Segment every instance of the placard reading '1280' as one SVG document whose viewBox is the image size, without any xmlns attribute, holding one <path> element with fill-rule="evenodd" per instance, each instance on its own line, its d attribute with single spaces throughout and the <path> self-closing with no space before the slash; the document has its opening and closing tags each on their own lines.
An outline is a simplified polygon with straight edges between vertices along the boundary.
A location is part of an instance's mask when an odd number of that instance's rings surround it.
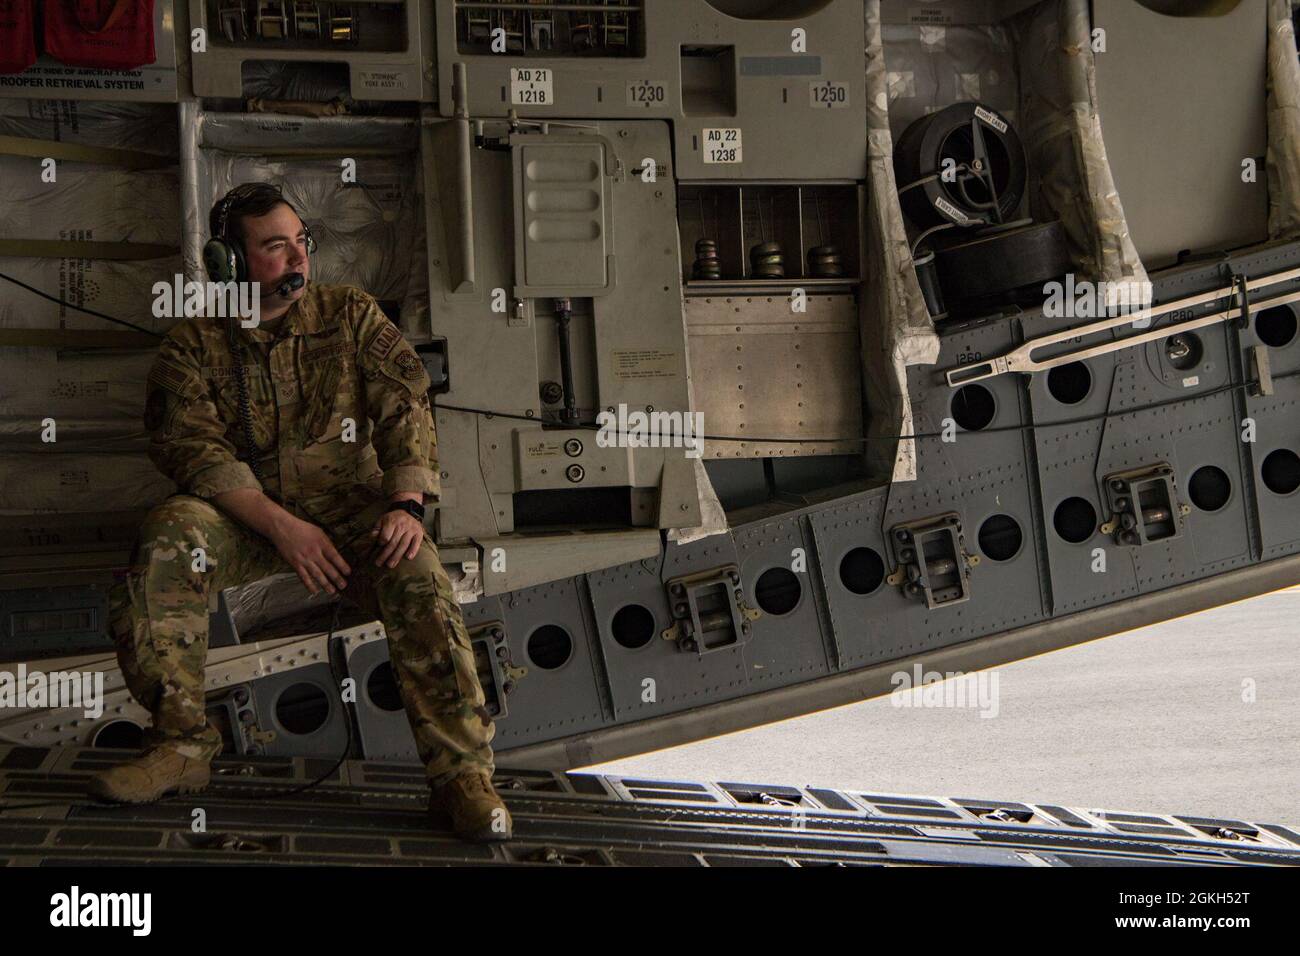
<svg viewBox="0 0 1300 956">
<path fill-rule="evenodd" d="M 703 159 L 704 163 L 742 163 L 741 129 L 737 128 L 704 128 L 702 132 L 704 152 Z"/>
<path fill-rule="evenodd" d="M 553 80 L 553 71 L 548 68 L 510 68 L 511 104 L 516 105 L 554 105 Z"/>
</svg>

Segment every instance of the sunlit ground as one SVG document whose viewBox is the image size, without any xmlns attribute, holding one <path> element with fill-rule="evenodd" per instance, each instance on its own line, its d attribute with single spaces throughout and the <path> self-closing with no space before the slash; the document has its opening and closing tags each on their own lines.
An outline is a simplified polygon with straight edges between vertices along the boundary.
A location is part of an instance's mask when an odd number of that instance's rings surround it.
<svg viewBox="0 0 1300 956">
<path fill-rule="evenodd" d="M 980 708 L 902 708 L 885 697 L 700 742 L 585 768 L 589 772 L 656 778 L 804 784 L 878 792 L 991 798 L 1072 805 L 1089 809 L 1132 810 L 1246 818 L 1258 822 L 1300 824 L 1300 586 L 998 668 L 996 717 L 980 717 Z"/>
</svg>

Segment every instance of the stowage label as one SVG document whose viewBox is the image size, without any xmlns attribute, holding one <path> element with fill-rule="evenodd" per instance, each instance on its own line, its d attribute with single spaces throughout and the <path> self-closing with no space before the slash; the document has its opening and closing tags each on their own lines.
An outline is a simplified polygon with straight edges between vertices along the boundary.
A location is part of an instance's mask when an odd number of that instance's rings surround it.
<svg viewBox="0 0 1300 956">
<path fill-rule="evenodd" d="M 676 351 L 651 348 L 640 349 L 612 350 L 614 376 L 621 379 L 641 379 L 672 378 L 678 376 Z"/>
</svg>

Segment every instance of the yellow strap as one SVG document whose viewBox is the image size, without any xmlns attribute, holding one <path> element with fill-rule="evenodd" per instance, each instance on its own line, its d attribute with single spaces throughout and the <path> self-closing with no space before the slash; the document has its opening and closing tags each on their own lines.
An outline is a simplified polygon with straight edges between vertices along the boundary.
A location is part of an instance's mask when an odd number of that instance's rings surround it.
<svg viewBox="0 0 1300 956">
<path fill-rule="evenodd" d="M 179 247 L 170 245 L 149 243 L 57 240 L 0 239 L 0 256 L 51 258 L 67 258 L 117 260 L 139 260 L 161 258 L 179 254 Z"/>
<path fill-rule="evenodd" d="M 145 349 L 156 349 L 160 338 L 143 332 L 123 331 L 32 329 L 0 329 L 0 347 L 98 348 Z"/>
<path fill-rule="evenodd" d="M 177 165 L 178 159 L 136 150 L 82 145 L 34 138 L 0 135 L 0 154 L 31 157 L 40 159 L 49 158 L 60 160 L 117 166 L 129 169 L 146 169 Z"/>
</svg>

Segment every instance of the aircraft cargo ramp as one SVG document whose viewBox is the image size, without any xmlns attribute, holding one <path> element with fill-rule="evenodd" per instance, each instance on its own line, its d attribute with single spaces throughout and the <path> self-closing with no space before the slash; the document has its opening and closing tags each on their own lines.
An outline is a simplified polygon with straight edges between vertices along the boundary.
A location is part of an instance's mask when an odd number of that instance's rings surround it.
<svg viewBox="0 0 1300 956">
<path fill-rule="evenodd" d="M 123 751 L 75 748 L 0 747 L 0 866 L 199 864 L 405 865 L 754 866 L 940 865 L 1070 867 L 1104 865 L 1300 865 L 1300 828 L 1223 819 L 1089 810 L 994 800 L 886 795 L 785 785 L 651 781 L 589 774 L 498 770 L 495 781 L 514 818 L 515 840 L 490 846 L 467 844 L 432 828 L 425 815 L 427 793 L 419 765 L 348 760 L 335 769 L 331 760 L 263 757 L 218 758 L 209 790 L 144 806 L 109 806 L 90 801 L 84 790 L 88 774 L 123 757 Z"/>
</svg>

